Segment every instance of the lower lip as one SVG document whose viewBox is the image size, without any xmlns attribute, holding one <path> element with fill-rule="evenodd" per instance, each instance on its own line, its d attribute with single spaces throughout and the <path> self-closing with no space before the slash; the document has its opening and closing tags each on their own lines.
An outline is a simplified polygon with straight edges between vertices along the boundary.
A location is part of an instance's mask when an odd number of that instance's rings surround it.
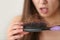
<svg viewBox="0 0 60 40">
<path fill-rule="evenodd" d="M 44 9 L 40 9 L 40 12 L 44 14 L 47 14 L 48 12 L 48 8 L 42 8 Z"/>
</svg>

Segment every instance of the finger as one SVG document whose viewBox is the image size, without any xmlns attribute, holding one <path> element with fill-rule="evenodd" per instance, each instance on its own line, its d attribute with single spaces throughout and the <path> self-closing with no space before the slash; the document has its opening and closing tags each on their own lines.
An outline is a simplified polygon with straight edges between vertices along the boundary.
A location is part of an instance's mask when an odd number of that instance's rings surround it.
<svg viewBox="0 0 60 40">
<path fill-rule="evenodd" d="M 14 30 L 23 29 L 23 26 L 21 26 L 15 25 L 15 26 L 9 29 L 9 33 L 10 32 Z"/>
<path fill-rule="evenodd" d="M 20 39 L 24 36 L 22 35 L 15 35 L 17 36 L 12 36 L 8 38 L 11 40 Z"/>
<path fill-rule="evenodd" d="M 29 32 L 22 32 L 23 35 L 25 35 L 29 34 Z"/>
<path fill-rule="evenodd" d="M 17 26 L 22 26 L 23 24 L 24 23 L 17 22 L 16 23 L 12 23 L 9 28 L 9 29 L 14 27 Z"/>
<path fill-rule="evenodd" d="M 22 29 L 18 30 L 20 29 L 9 32 L 9 36 L 17 35 L 21 35 L 23 31 Z"/>
<path fill-rule="evenodd" d="M 23 32 L 23 30 L 16 30 L 14 31 L 10 33 L 9 32 L 9 36 L 13 36 L 20 35 L 26 35 L 30 33 L 28 32 Z"/>
<path fill-rule="evenodd" d="M 11 24 L 12 26 L 17 25 L 22 26 L 24 24 L 21 22 L 16 22 Z"/>
</svg>

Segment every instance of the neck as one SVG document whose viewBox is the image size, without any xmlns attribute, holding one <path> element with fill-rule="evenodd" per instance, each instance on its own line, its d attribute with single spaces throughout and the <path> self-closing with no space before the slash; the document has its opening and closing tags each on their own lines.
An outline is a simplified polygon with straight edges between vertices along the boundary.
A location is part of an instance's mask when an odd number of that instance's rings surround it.
<svg viewBox="0 0 60 40">
<path fill-rule="evenodd" d="M 48 26 L 60 25 L 60 12 L 59 11 L 55 13 L 53 13 L 55 14 L 50 17 L 46 17 L 45 19 L 47 22 Z"/>
</svg>

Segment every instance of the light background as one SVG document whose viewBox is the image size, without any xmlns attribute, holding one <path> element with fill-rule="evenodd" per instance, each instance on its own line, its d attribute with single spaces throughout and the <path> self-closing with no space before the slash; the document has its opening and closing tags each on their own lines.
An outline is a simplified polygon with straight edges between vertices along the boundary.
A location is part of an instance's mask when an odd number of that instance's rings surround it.
<svg viewBox="0 0 60 40">
<path fill-rule="evenodd" d="M 12 19 L 13 18 L 18 15 L 21 15 L 23 7 L 24 0 L 0 0 L 0 40 L 7 40 L 7 30 L 9 26 L 8 27 L 9 24 Z"/>
</svg>

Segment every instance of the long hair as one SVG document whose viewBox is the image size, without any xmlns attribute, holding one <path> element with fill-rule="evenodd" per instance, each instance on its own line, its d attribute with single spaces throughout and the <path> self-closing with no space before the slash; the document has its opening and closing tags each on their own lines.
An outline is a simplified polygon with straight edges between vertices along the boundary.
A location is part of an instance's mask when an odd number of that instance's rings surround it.
<svg viewBox="0 0 60 40">
<path fill-rule="evenodd" d="M 22 20 L 20 20 L 24 23 L 37 22 L 41 22 L 41 21 L 45 22 L 44 19 L 40 16 L 35 7 L 32 1 L 33 0 L 24 0 L 24 7 L 23 9 Z M 40 32 L 30 32 L 30 33 L 26 35 L 21 39 L 24 40 L 39 40 L 39 35 L 42 33 Z"/>
<path fill-rule="evenodd" d="M 22 22 L 27 23 L 33 22 L 37 22 L 41 20 L 42 17 L 40 16 L 35 7 L 32 1 L 33 0 L 23 0 L 25 1 L 24 4 L 23 12 L 22 17 Z"/>
<path fill-rule="evenodd" d="M 34 5 L 33 4 L 32 0 L 24 0 L 24 6 L 23 10 L 22 19 L 21 21 L 24 23 L 36 22 L 40 22 L 42 18 L 37 11 Z M 21 39 L 24 40 L 39 40 L 39 34 L 41 33 L 37 32 L 30 32 L 30 33 L 26 35 Z"/>
</svg>

